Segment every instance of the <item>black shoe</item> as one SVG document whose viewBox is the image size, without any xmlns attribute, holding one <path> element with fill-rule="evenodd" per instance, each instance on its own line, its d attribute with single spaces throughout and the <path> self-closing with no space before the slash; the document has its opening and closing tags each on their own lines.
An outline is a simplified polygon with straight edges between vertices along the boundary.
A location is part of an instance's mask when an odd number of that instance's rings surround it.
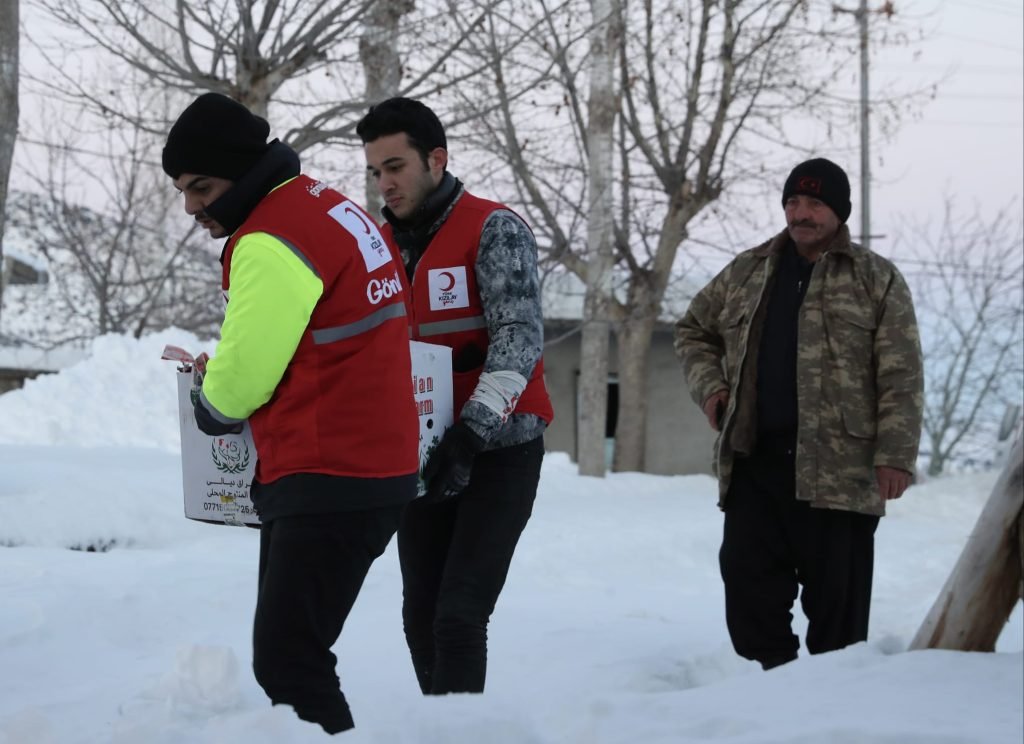
<svg viewBox="0 0 1024 744">
<path fill-rule="evenodd" d="M 773 656 L 760 660 L 760 664 L 765 671 L 784 665 L 797 659 L 797 655 L 795 652 L 790 654 L 784 655 Z"/>
</svg>

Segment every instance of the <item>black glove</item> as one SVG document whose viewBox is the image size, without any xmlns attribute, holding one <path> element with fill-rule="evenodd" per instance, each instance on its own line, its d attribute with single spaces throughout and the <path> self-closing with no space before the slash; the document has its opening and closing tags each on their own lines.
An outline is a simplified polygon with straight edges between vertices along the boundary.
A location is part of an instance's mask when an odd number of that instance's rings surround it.
<svg viewBox="0 0 1024 744">
<path fill-rule="evenodd" d="M 214 436 L 229 434 L 240 434 L 243 430 L 243 423 L 225 423 L 216 419 L 202 403 L 201 399 L 197 395 L 193 401 L 195 417 L 198 427 L 203 433 Z"/>
<path fill-rule="evenodd" d="M 430 501 L 439 501 L 453 497 L 465 489 L 469 482 L 473 460 L 485 445 L 485 441 L 466 424 L 460 420 L 447 430 L 438 444 L 432 452 L 423 470 L 423 479 L 427 486 L 426 498 Z"/>
</svg>

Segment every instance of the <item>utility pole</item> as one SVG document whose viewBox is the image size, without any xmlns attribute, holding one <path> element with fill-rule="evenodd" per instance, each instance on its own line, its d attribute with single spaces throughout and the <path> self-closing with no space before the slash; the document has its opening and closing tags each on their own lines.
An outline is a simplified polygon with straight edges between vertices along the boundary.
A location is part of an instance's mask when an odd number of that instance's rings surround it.
<svg viewBox="0 0 1024 744">
<path fill-rule="evenodd" d="M 870 192 L 870 173 L 869 84 L 869 40 L 867 0 L 860 0 L 857 16 L 860 29 L 860 94 L 861 186 L 861 242 L 865 248 L 870 248 Z"/>
<path fill-rule="evenodd" d="M 838 5 L 833 5 L 833 13 L 852 13 L 858 21 L 860 45 L 860 145 L 861 191 L 860 207 L 861 221 L 861 243 L 866 248 L 870 248 L 871 235 L 870 206 L 871 183 L 870 170 L 869 71 L 869 32 L 868 19 L 871 12 L 879 13 L 891 18 L 895 11 L 893 3 L 887 0 L 876 10 L 868 10 L 867 0 L 860 0 L 859 7 L 855 10 L 844 8 Z"/>
</svg>

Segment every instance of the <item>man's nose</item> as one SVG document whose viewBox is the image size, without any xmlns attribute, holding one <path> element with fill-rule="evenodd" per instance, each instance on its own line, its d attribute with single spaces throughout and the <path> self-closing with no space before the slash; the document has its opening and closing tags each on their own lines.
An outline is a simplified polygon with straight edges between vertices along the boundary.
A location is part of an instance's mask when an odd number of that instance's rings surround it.
<svg viewBox="0 0 1024 744">
<path fill-rule="evenodd" d="M 383 195 L 388 193 L 395 185 L 393 179 L 385 174 L 381 174 L 377 181 L 377 187 L 379 192 Z"/>
<path fill-rule="evenodd" d="M 197 214 L 203 210 L 203 205 L 199 199 L 191 196 L 185 196 L 185 210 L 188 215 L 193 216 Z"/>
</svg>

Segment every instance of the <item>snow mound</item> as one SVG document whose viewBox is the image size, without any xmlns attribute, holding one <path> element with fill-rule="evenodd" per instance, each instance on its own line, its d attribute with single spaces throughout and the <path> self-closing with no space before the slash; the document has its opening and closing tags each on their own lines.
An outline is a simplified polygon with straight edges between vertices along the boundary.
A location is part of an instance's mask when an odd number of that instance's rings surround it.
<svg viewBox="0 0 1024 744">
<path fill-rule="evenodd" d="M 213 343 L 201 341 L 190 332 L 172 328 L 137 339 L 129 336 L 111 334 L 95 338 L 86 358 L 56 374 L 43 376 L 27 381 L 24 388 L 0 395 L 0 443 L 13 444 L 151 448 L 180 452 L 174 363 L 160 359 L 164 345 L 173 344 L 197 353 L 202 350 L 213 351 Z"/>
</svg>

